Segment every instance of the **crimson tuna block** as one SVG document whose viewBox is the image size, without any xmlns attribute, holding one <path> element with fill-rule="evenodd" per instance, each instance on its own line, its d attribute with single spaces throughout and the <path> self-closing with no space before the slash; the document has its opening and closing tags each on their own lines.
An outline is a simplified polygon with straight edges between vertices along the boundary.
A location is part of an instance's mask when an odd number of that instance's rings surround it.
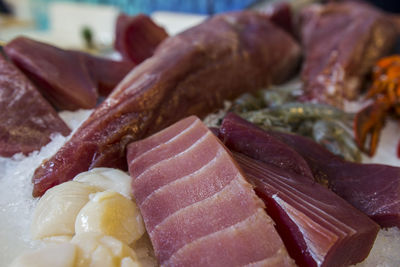
<svg viewBox="0 0 400 267">
<path fill-rule="evenodd" d="M 0 156 L 9 157 L 17 153 L 27 154 L 33 151 L 38 150 L 44 145 L 51 141 L 50 137 L 52 133 L 60 133 L 66 137 L 71 131 L 54 109 L 41 95 L 34 86 L 12 63 L 8 62 L 0 55 Z"/>
</svg>

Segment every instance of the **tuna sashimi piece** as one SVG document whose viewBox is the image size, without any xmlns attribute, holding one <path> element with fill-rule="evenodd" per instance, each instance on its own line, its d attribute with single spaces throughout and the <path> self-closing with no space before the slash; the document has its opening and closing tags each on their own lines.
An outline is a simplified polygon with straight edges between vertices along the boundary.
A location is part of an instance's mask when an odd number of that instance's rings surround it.
<svg viewBox="0 0 400 267">
<path fill-rule="evenodd" d="M 122 62 L 96 57 L 86 53 L 75 51 L 65 50 L 43 43 L 22 37 L 13 40 L 4 47 L 6 54 L 37 86 L 41 92 L 56 108 L 61 109 L 75 110 L 81 108 L 87 109 L 96 107 L 98 92 L 102 95 L 107 95 L 135 65 L 130 62 Z"/>
<path fill-rule="evenodd" d="M 30 82 L 12 63 L 8 62 L 0 55 L 0 156 L 9 157 L 17 153 L 21 152 L 25 154 L 39 149 L 50 141 L 50 134 L 58 132 L 65 136 L 69 134 L 70 130 L 50 104 L 43 98 L 37 90 Z"/>
<path fill-rule="evenodd" d="M 127 169 L 125 157 L 126 144 L 150 135 L 189 115 L 203 116 L 223 106 L 224 100 L 234 98 L 246 91 L 256 90 L 268 84 L 281 82 L 290 75 L 299 59 L 300 51 L 299 46 L 287 33 L 270 23 L 263 14 L 248 11 L 218 15 L 197 26 L 164 41 L 153 56 L 136 67 L 92 114 L 65 145 L 55 155 L 36 170 L 33 178 L 34 188 L 33 196 L 40 196 L 50 187 L 69 180 L 79 173 L 94 167 L 103 166 Z"/>
<path fill-rule="evenodd" d="M 143 14 L 140 14 L 132 17 L 125 14 L 120 14 L 117 19 L 116 28 L 116 35 L 114 45 L 115 49 L 120 52 L 122 56 L 125 60 L 129 60 L 137 64 L 138 64 L 154 54 L 154 52 L 159 44 L 169 36 L 163 28 L 159 26 L 149 17 Z"/>
<path fill-rule="evenodd" d="M 374 220 L 383 227 L 391 227 L 395 226 L 400 227 L 400 168 L 381 164 L 362 164 L 349 162 L 345 161 L 331 153 L 323 147 L 308 138 L 296 135 L 274 132 L 274 135 L 297 151 L 307 161 L 313 172 L 315 179 L 322 184 L 327 184 L 333 191 Z"/>
<path fill-rule="evenodd" d="M 275 229 L 272 221 L 265 212 L 263 203 L 255 194 L 251 185 L 247 182 L 230 154 L 214 134 L 195 116 L 191 116 L 143 140 L 129 144 L 127 159 L 132 180 L 133 194 L 138 204 L 157 257 L 161 266 L 239 266 L 270 263 L 270 266 L 292 266 L 293 262 Z M 150 185 L 152 189 L 143 194 L 142 190 Z"/>
<path fill-rule="evenodd" d="M 221 138 L 229 148 L 247 155 L 252 158 L 271 163 L 271 161 L 264 158 L 273 154 L 263 145 L 274 137 L 290 147 L 303 157 L 311 169 L 315 180 L 321 184 L 326 185 L 336 193 L 358 209 L 363 212 L 383 227 L 400 226 L 400 168 L 378 164 L 363 164 L 348 162 L 333 154 L 320 145 L 308 138 L 302 136 L 272 131 L 266 131 L 258 129 L 255 125 L 250 124 L 234 114 L 228 114 L 222 124 L 219 134 Z M 247 126 L 247 130 L 242 129 Z M 262 143 L 264 137 L 266 141 Z M 285 167 L 285 169 L 290 169 L 290 167 Z M 274 149 L 273 145 L 270 149 Z M 262 157 L 264 152 L 265 157 Z"/>
<path fill-rule="evenodd" d="M 225 117 L 219 130 L 218 135 L 226 146 L 231 150 L 240 152 L 247 155 L 252 158 L 299 174 L 308 177 L 313 180 L 314 178 L 312 172 L 307 163 L 300 154 L 277 138 L 265 131 L 259 128 L 253 124 L 241 118 L 233 113 L 228 113 Z"/>
<path fill-rule="evenodd" d="M 72 110 L 83 108 L 89 109 L 95 107 L 97 100 L 97 90 L 95 85 L 91 79 L 89 72 L 83 59 L 77 54 L 72 54 L 67 51 L 60 49 L 50 45 L 22 37 L 18 37 L 7 44 L 4 49 L 7 55 L 14 63 L 18 67 L 33 81 L 41 92 L 56 108 Z"/>
<path fill-rule="evenodd" d="M 299 266 L 348 266 L 362 261 L 367 257 L 374 243 L 379 227 L 376 223 L 327 188 L 305 177 L 285 170 L 250 158 L 240 153 L 235 153 L 235 157 L 250 182 L 255 185 L 255 189 L 259 197 L 263 199 L 267 208 L 267 213 L 276 222 L 276 227 L 286 246 L 291 257 L 293 257 Z"/>
<path fill-rule="evenodd" d="M 390 51 L 396 41 L 396 30 L 386 14 L 366 4 L 355 1 L 350 1 L 342 3 L 331 3 L 324 5 L 312 5 L 304 9 L 301 14 L 301 37 L 305 52 L 305 61 L 302 71 L 302 76 L 305 94 L 302 100 L 313 100 L 341 107 L 344 99 L 354 99 L 359 93 L 365 77 L 378 59 Z"/>
</svg>

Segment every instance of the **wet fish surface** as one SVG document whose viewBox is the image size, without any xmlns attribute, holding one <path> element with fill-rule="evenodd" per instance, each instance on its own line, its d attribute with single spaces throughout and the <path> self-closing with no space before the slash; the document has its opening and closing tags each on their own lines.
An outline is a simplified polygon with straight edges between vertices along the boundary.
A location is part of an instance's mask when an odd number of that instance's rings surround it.
<svg viewBox="0 0 400 267">
<path fill-rule="evenodd" d="M 270 160 L 275 154 L 279 155 L 279 150 L 288 151 L 293 150 L 266 132 L 231 113 L 226 116 L 220 128 L 221 139 L 233 153 L 235 159 L 239 164 L 248 180 L 254 185 L 257 195 L 264 201 L 268 215 L 274 220 L 277 229 L 289 253 L 299 266 L 346 266 L 360 262 L 367 257 L 374 243 L 379 227 L 376 223 L 327 188 L 317 183 L 311 178 L 295 172 L 290 167 L 300 161 L 295 157 L 287 158 L 287 161 L 292 160 L 292 164 L 283 165 L 271 164 Z"/>
<path fill-rule="evenodd" d="M 247 182 L 230 154 L 214 134 L 196 116 L 191 116 L 145 139 L 131 143 L 128 147 L 127 159 L 132 180 L 133 194 L 140 209 L 157 257 L 161 266 L 294 266 L 294 262 L 288 255 L 285 247 L 275 229 L 272 221 L 265 212 L 263 203 L 255 194 L 251 185 Z"/>
<path fill-rule="evenodd" d="M 65 110 L 90 109 L 95 107 L 97 103 L 99 95 L 105 96 L 109 94 L 114 88 L 135 65 L 131 62 L 123 61 L 117 61 L 91 55 L 87 53 L 79 51 L 61 49 L 50 45 L 23 37 L 18 37 L 7 44 L 4 49 L 7 55 L 21 71 L 23 71 L 27 77 L 33 81 L 37 87 L 49 102 L 59 110 Z"/>
<path fill-rule="evenodd" d="M 2 55 L 0 57 L 0 156 L 9 157 L 17 153 L 27 154 L 33 151 L 38 150 L 44 145 L 51 141 L 50 136 L 54 133 L 60 133 L 66 137 L 71 131 L 54 109 L 41 95 L 35 87 L 11 62 L 7 62 Z"/>
<path fill-rule="evenodd" d="M 118 86 L 111 94 L 92 114 L 77 131 L 71 139 L 51 158 L 38 167 L 33 178 L 34 187 L 33 196 L 40 196 L 49 188 L 57 184 L 70 180 L 78 173 L 98 166 L 127 169 L 125 157 L 126 145 L 131 142 L 148 136 L 187 116 L 194 114 L 201 117 L 221 107 L 225 99 L 232 99 L 247 91 L 255 90 L 263 86 L 284 81 L 295 70 L 300 54 L 300 48 L 291 36 L 269 22 L 266 16 L 255 12 L 247 11 L 218 15 L 195 27 L 165 40 L 158 48 L 153 56 L 136 67 Z"/>
<path fill-rule="evenodd" d="M 312 5 L 303 9 L 300 16 L 301 26 L 301 38 L 305 53 L 305 61 L 303 65 L 301 76 L 304 83 L 304 94 L 301 99 L 308 101 L 312 100 L 342 108 L 344 99 L 354 99 L 359 93 L 366 75 L 370 71 L 377 60 L 389 52 L 394 47 L 396 40 L 396 29 L 385 13 L 367 4 L 353 1 L 341 3 L 331 3 L 324 5 Z"/>
<path fill-rule="evenodd" d="M 400 227 L 400 168 L 382 164 L 364 164 L 349 162 L 344 160 L 339 157 L 334 155 L 324 148 L 310 139 L 302 136 L 278 132 L 269 132 L 287 144 L 298 152 L 306 160 L 312 171 L 316 181 L 326 185 L 337 194 L 375 221 L 382 227 Z"/>
</svg>

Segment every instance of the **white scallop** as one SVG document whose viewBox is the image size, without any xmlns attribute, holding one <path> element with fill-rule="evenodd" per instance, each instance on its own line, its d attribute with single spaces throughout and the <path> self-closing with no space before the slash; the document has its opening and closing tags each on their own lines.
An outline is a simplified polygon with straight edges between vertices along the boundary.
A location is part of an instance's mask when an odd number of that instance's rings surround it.
<svg viewBox="0 0 400 267">
<path fill-rule="evenodd" d="M 81 209 L 89 200 L 89 195 L 99 191 L 98 187 L 93 186 L 86 184 L 73 181 L 69 181 L 54 187 L 48 190 L 39 201 L 34 213 L 31 229 L 32 236 L 36 239 L 40 239 L 53 236 L 68 235 L 74 235 L 75 231 L 75 218 Z"/>
<path fill-rule="evenodd" d="M 131 199 L 132 199 L 131 180 L 130 176 L 124 172 L 117 169 L 109 168 L 96 168 L 79 174 L 73 179 L 76 181 L 85 183 L 102 188 L 104 190 L 111 190 L 119 193 Z"/>
<path fill-rule="evenodd" d="M 125 243 L 130 244 L 134 241 L 138 240 L 144 233 L 145 229 L 142 217 L 136 204 L 132 201 L 118 193 L 113 191 L 106 191 L 91 195 L 90 200 L 80 211 L 76 218 L 75 227 L 75 231 L 77 234 L 87 232 L 94 232 L 115 237 Z"/>
<path fill-rule="evenodd" d="M 61 267 L 71 267 L 75 266 L 76 254 L 76 246 L 71 243 L 62 243 L 58 244 L 53 244 L 42 248 L 35 251 L 28 252 L 21 255 L 14 260 L 10 267 Z"/>
<path fill-rule="evenodd" d="M 74 236 L 74 238 L 70 241 L 74 244 L 76 244 L 78 249 L 76 265 L 78 267 L 95 266 L 114 267 L 118 267 L 122 266 L 123 259 L 128 258 L 134 263 L 138 261 L 135 253 L 132 249 L 122 242 L 110 236 L 106 236 L 98 233 L 82 233 Z"/>
</svg>

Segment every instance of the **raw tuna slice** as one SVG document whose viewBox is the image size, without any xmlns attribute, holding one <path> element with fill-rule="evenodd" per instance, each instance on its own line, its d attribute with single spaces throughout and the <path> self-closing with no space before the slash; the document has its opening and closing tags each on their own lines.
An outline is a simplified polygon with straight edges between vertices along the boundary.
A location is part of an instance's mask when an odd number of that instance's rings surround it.
<svg viewBox="0 0 400 267">
<path fill-rule="evenodd" d="M 242 154 L 235 153 L 235 158 L 251 183 L 255 185 L 256 192 L 264 201 L 267 208 L 267 213 L 276 222 L 276 227 L 286 246 L 291 257 L 293 257 L 299 266 L 348 266 L 362 261 L 367 257 L 374 243 L 379 227 L 376 223 L 327 188 L 303 176 L 289 172 L 283 169 L 250 158 Z"/>
<path fill-rule="evenodd" d="M 313 172 L 316 181 L 329 186 L 333 191 L 374 220 L 383 227 L 400 226 L 400 168 L 381 164 L 363 164 L 348 162 L 334 155 L 324 148 L 310 139 L 296 135 L 274 132 L 274 135 L 297 151 L 307 161 Z"/>
<path fill-rule="evenodd" d="M 130 60 L 136 64 L 140 63 L 149 57 L 153 55 L 157 47 L 162 41 L 168 37 L 167 33 L 163 28 L 159 26 L 149 17 L 143 14 L 140 14 L 132 17 L 124 14 L 120 14 L 117 19 L 116 28 L 116 34 L 114 46 L 116 50 L 120 52 L 122 56 L 125 60 Z"/>
<path fill-rule="evenodd" d="M 17 153 L 21 152 L 25 154 L 39 149 L 50 141 L 50 134 L 59 132 L 66 137 L 71 131 L 56 112 L 24 75 L 11 63 L 7 61 L 0 55 L 0 156 L 9 157 Z"/>
<path fill-rule="evenodd" d="M 77 51 L 63 50 L 47 44 L 28 39 L 29 38 L 19 37 L 7 44 L 4 49 L 8 57 L 36 84 L 43 94 L 56 108 L 61 109 L 75 110 L 81 108 L 85 109 L 94 108 L 97 103 L 98 92 L 104 96 L 108 94 L 135 65 L 130 62 L 115 61 L 104 58 L 96 57 L 86 53 Z"/>
<path fill-rule="evenodd" d="M 219 131 L 218 135 L 226 146 L 231 150 L 237 151 L 247 155 L 252 158 L 287 170 L 308 177 L 312 180 L 314 180 L 312 172 L 307 163 L 300 154 L 277 138 L 271 135 L 267 132 L 259 128 L 253 124 L 241 118 L 233 113 L 228 113 L 225 117 Z"/>
<path fill-rule="evenodd" d="M 146 139 L 128 145 L 128 157 L 129 171 L 132 177 L 133 193 L 136 199 L 160 264 L 164 266 L 242 266 L 249 265 L 290 266 L 294 264 L 275 229 L 271 220 L 265 212 L 263 203 L 255 194 L 251 186 L 245 179 L 234 161 L 215 135 L 197 118 L 191 116 Z"/>
<path fill-rule="evenodd" d="M 69 180 L 80 172 L 99 166 L 127 169 L 125 157 L 126 144 L 150 135 L 189 115 L 203 116 L 223 106 L 224 100 L 234 98 L 246 91 L 256 90 L 263 86 L 284 81 L 293 71 L 299 58 L 300 50 L 296 42 L 285 32 L 274 26 L 264 15 L 249 11 L 218 15 L 193 28 L 165 40 L 159 47 L 153 56 L 133 69 L 111 94 L 92 114 L 65 145 L 55 155 L 36 170 L 33 178 L 34 188 L 33 196 L 40 196 L 50 187 Z"/>
<path fill-rule="evenodd" d="M 365 77 L 378 59 L 388 53 L 395 44 L 396 40 L 396 30 L 386 14 L 360 1 L 348 1 L 344 3 L 331 3 L 324 5 L 312 5 L 304 9 L 301 14 L 301 37 L 305 52 L 305 62 L 301 73 L 304 84 L 304 100 L 313 100 L 334 105 L 338 107 L 342 107 L 344 99 L 354 99 L 359 93 Z"/>
<path fill-rule="evenodd" d="M 14 63 L 18 67 L 33 81 L 41 92 L 56 108 L 61 109 L 75 110 L 81 108 L 89 109 L 95 107 L 97 100 L 97 90 L 95 85 L 91 79 L 89 72 L 83 59 L 77 54 L 72 54 L 66 51 L 44 43 L 39 42 L 23 37 L 19 37 L 8 43 L 4 48 L 7 55 Z"/>
<path fill-rule="evenodd" d="M 110 93 L 118 84 L 135 66 L 135 64 L 129 61 L 117 61 L 95 56 L 89 55 L 90 54 L 74 51 L 69 51 L 72 52 L 81 53 L 81 55 L 84 59 L 92 80 L 95 84 L 97 88 L 99 96 L 108 96 Z"/>
</svg>

